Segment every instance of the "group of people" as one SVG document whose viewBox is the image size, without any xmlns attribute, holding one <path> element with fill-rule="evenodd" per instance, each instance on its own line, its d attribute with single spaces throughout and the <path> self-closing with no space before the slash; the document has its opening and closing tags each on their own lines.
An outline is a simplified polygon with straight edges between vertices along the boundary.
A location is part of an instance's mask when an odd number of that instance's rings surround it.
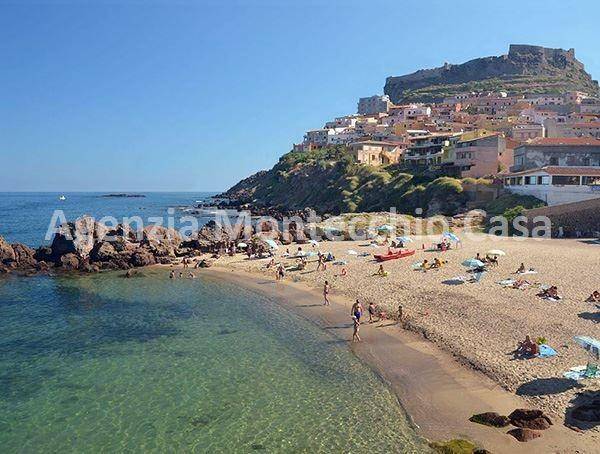
<svg viewBox="0 0 600 454">
<path fill-rule="evenodd" d="M 176 272 L 175 270 L 171 270 L 169 276 L 170 279 L 174 279 L 178 276 L 176 276 Z M 196 277 L 192 272 L 189 272 L 187 276 L 188 278 L 193 279 Z M 178 274 L 179 279 L 184 277 L 184 273 L 180 271 Z"/>
</svg>

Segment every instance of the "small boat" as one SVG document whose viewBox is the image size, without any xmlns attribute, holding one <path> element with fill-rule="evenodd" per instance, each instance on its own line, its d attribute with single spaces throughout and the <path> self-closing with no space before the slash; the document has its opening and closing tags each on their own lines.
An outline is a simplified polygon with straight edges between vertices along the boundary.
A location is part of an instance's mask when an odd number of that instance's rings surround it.
<svg viewBox="0 0 600 454">
<path fill-rule="evenodd" d="M 374 255 L 375 260 L 379 261 L 379 262 L 397 259 L 413 255 L 415 254 L 415 250 L 398 250 L 398 251 L 386 253 L 387 254 L 380 254 Z"/>
<path fill-rule="evenodd" d="M 63 201 L 67 199 L 66 198 L 64 195 L 61 195 L 59 198 L 59 200 Z"/>
</svg>

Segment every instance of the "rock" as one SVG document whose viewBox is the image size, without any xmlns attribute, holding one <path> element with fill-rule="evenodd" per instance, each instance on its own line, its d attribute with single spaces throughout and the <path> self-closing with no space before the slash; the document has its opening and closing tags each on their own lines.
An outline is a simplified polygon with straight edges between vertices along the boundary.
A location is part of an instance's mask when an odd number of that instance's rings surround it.
<svg viewBox="0 0 600 454">
<path fill-rule="evenodd" d="M 66 254 L 73 253 L 82 258 L 87 258 L 96 243 L 103 240 L 108 230 L 106 226 L 97 222 L 92 218 L 88 216 L 84 216 L 73 222 L 61 225 L 58 233 L 56 233 L 51 246 L 53 258 L 58 261 L 60 257 Z"/>
<path fill-rule="evenodd" d="M 59 260 L 59 264 L 63 269 L 72 271 L 78 269 L 80 265 L 80 259 L 76 254 L 72 253 L 68 253 L 61 256 Z"/>
<path fill-rule="evenodd" d="M 49 266 L 46 261 L 41 260 L 43 261 L 37 261 L 36 264 L 36 270 L 42 272 L 48 271 L 49 270 Z"/>
<path fill-rule="evenodd" d="M 35 258 L 35 251 L 27 246 L 20 243 L 16 243 L 12 245 L 14 254 L 17 267 L 21 269 L 31 269 L 36 268 L 37 264 L 37 260 Z"/>
<path fill-rule="evenodd" d="M 14 251 L 12 247 L 4 238 L 0 236 L 0 263 L 7 264 L 15 260 L 15 255 Z"/>
<path fill-rule="evenodd" d="M 148 266 L 151 265 L 156 264 L 156 259 L 154 255 L 148 250 L 143 248 L 141 248 L 134 252 L 131 257 L 130 264 L 136 267 Z"/>
<path fill-rule="evenodd" d="M 38 262 L 52 262 L 53 260 L 52 250 L 51 248 L 46 246 L 43 246 L 38 248 L 35 252 L 34 257 Z"/>
<path fill-rule="evenodd" d="M 4 265 L 0 263 L 0 274 L 9 274 L 11 271 L 11 269 L 5 265 Z"/>
<path fill-rule="evenodd" d="M 505 427 L 509 425 L 510 421 L 508 417 L 500 415 L 495 412 L 486 412 L 479 414 L 473 415 L 469 420 L 476 423 L 494 427 Z"/>
<path fill-rule="evenodd" d="M 175 257 L 175 253 L 181 244 L 182 242 L 181 236 L 175 230 L 157 226 L 148 226 L 142 232 L 143 236 L 142 245 L 147 246 L 150 251 L 157 257 Z"/>
<path fill-rule="evenodd" d="M 507 416 L 509 417 L 511 423 L 517 427 L 538 430 L 546 430 L 553 424 L 549 417 L 545 415 L 541 410 L 517 409 Z"/>
<path fill-rule="evenodd" d="M 90 259 L 94 262 L 106 262 L 111 261 L 118 257 L 118 253 L 110 242 L 106 241 L 102 241 L 104 242 L 97 243 L 91 251 L 90 254 Z"/>
<path fill-rule="evenodd" d="M 487 450 L 482 448 L 478 448 L 473 451 L 473 454 L 492 454 L 491 452 Z"/>
<path fill-rule="evenodd" d="M 540 433 L 530 429 L 526 428 L 516 428 L 508 431 L 507 433 L 515 438 L 520 442 L 527 442 L 540 437 L 541 435 Z"/>
</svg>

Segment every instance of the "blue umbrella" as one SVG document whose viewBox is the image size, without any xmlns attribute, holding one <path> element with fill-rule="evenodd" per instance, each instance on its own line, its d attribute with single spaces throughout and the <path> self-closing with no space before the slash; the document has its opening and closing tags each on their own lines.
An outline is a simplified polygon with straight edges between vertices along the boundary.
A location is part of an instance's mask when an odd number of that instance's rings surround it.
<svg viewBox="0 0 600 454">
<path fill-rule="evenodd" d="M 456 242 L 460 242 L 460 239 L 454 234 L 450 232 L 445 232 L 444 231 L 443 236 L 448 238 Z"/>
<path fill-rule="evenodd" d="M 472 258 L 470 259 L 468 259 L 463 262 L 462 263 L 463 266 L 470 268 L 474 268 L 483 267 L 484 265 L 484 263 L 479 260 Z"/>
<path fill-rule="evenodd" d="M 413 242 L 413 241 L 410 237 L 406 236 L 399 236 L 401 237 L 397 237 L 396 240 L 401 242 L 406 243 Z"/>
</svg>

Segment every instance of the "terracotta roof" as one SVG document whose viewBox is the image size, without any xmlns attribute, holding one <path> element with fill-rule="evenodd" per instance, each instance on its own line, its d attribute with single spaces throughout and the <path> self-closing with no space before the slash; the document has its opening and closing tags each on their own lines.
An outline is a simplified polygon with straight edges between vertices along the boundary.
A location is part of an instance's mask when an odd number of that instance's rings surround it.
<svg viewBox="0 0 600 454">
<path fill-rule="evenodd" d="M 600 126 L 600 121 L 593 121 L 591 122 L 580 122 L 572 124 L 571 126 L 575 127 L 584 128 L 599 128 Z"/>
<path fill-rule="evenodd" d="M 562 146 L 566 145 L 569 146 L 600 146 L 600 140 L 594 138 L 574 137 L 560 137 L 556 138 L 537 138 L 533 139 L 527 143 L 521 146 Z"/>
<path fill-rule="evenodd" d="M 545 172 L 550 175 L 565 176 L 600 176 L 600 167 L 572 166 L 574 167 L 564 166 L 547 166 L 545 167 L 530 169 L 518 172 L 513 172 L 504 176 L 517 176 L 540 172 Z"/>
</svg>

